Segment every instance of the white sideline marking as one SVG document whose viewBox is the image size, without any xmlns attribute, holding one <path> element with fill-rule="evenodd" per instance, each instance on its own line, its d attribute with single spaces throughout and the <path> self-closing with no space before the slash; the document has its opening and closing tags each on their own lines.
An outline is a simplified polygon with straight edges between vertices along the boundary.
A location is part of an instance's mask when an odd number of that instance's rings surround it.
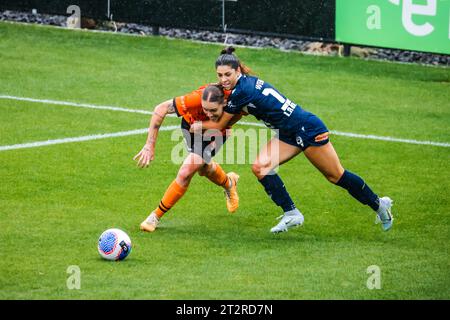
<svg viewBox="0 0 450 320">
<path fill-rule="evenodd" d="M 79 142 L 109 138 L 114 137 L 120 137 L 134 135 L 143 134 L 148 132 L 148 127 L 144 129 L 139 129 L 114 133 L 101 134 L 76 137 L 42 141 L 11 145 L 0 146 L 0 152 L 10 150 L 30 148 L 75 142 Z M 368 136 L 359 134 L 331 131 L 332 134 L 349 137 L 396 142 L 412 144 L 431 145 L 445 147 L 450 147 L 450 143 L 439 143 L 427 141 L 420 141 L 404 139 L 400 139 L 388 137 L 384 137 L 369 135 Z M 161 131 L 170 131 L 179 128 L 179 126 L 164 126 L 159 129 Z M 244 122 L 240 124 L 261 127 L 265 127 L 265 125 L 258 123 Z"/>
<path fill-rule="evenodd" d="M 135 130 L 112 133 L 100 134 L 84 136 L 59 139 L 26 143 L 12 145 L 0 146 L 0 151 L 1 151 L 30 148 L 66 143 L 87 141 L 96 140 L 114 137 L 121 137 L 133 135 L 143 134 L 148 132 L 148 128 L 143 129 L 139 129 Z M 180 127 L 178 126 L 167 126 L 159 128 L 162 131 L 173 130 Z"/>
<path fill-rule="evenodd" d="M 106 134 L 94 135 L 82 137 L 69 138 L 28 143 L 9 146 L 0 146 L 0 151 L 15 149 L 36 147 L 40 146 L 72 142 L 84 141 L 137 134 L 141 134 L 147 132 L 148 129 L 139 129 L 130 131 Z M 101 106 L 89 104 L 42 99 L 37 99 L 20 97 L 5 95 L 0 95 L 0 99 L 4 99 L 24 101 L 49 104 L 70 106 L 97 109 L 136 113 L 153 115 L 153 112 L 139 109 L 131 109 L 112 106 Z M 424 141 L 383 136 L 369 135 L 343 132 L 331 130 L 330 133 L 335 135 L 355 138 L 395 142 L 410 144 L 435 146 L 442 147 L 450 147 L 450 143 L 428 141 Z M 260 127 L 265 127 L 265 125 L 261 123 L 241 121 L 237 124 Z M 172 130 L 179 126 L 168 126 L 166 127 L 162 127 L 159 129 L 163 131 Z M 167 116 L 177 116 L 172 113 Z"/>
<path fill-rule="evenodd" d="M 450 143 L 446 143 L 429 141 L 423 141 L 408 139 L 404 139 L 385 136 L 365 135 L 361 134 L 349 133 L 331 130 L 330 133 L 341 136 L 357 138 L 368 139 L 386 141 L 393 142 L 397 142 L 409 144 L 426 145 L 436 146 L 443 147 L 450 147 Z"/>
<path fill-rule="evenodd" d="M 153 115 L 155 113 L 151 111 L 142 110 L 138 109 L 131 109 L 113 106 L 105 106 L 95 105 L 83 103 L 78 103 L 63 101 L 40 99 L 29 98 L 12 96 L 6 95 L 0 95 L 0 99 L 23 101 L 38 103 L 43 103 L 47 104 L 60 105 L 76 107 L 95 109 L 125 112 L 143 114 Z M 167 116 L 176 116 L 171 114 L 170 114 Z"/>
<path fill-rule="evenodd" d="M 426 145 L 436 146 L 443 147 L 450 147 L 450 143 L 446 143 L 429 141 L 423 141 L 408 139 L 404 139 L 392 137 L 385 136 L 367 135 L 353 133 L 343 132 L 332 130 L 329 132 L 334 135 L 341 136 L 356 138 L 364 139 L 377 140 L 393 142 L 397 142 L 409 144 Z M 265 125 L 261 123 L 243 122 L 238 122 L 237 124 L 254 126 L 261 127 L 265 127 Z"/>
</svg>

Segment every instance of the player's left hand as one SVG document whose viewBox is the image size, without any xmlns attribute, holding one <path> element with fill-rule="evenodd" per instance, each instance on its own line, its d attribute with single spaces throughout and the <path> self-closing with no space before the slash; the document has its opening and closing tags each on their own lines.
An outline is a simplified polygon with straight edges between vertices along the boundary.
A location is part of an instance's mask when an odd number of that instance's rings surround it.
<svg viewBox="0 0 450 320">
<path fill-rule="evenodd" d="M 154 153 L 151 147 L 147 145 L 145 145 L 139 153 L 133 157 L 133 160 L 138 161 L 137 166 L 139 166 L 141 168 L 145 168 L 149 166 L 150 162 L 154 160 Z"/>
</svg>

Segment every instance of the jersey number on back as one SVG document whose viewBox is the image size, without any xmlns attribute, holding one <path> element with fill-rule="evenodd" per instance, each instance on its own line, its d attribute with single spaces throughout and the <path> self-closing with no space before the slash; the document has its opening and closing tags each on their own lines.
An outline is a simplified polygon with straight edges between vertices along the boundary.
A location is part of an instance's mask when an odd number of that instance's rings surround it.
<svg viewBox="0 0 450 320">
<path fill-rule="evenodd" d="M 279 101 L 281 105 L 281 111 L 282 109 L 284 114 L 288 117 L 290 117 L 296 106 L 297 105 L 288 99 L 286 99 L 280 95 L 277 91 L 272 88 L 265 88 L 262 92 L 262 94 L 266 96 L 271 95 Z"/>
</svg>

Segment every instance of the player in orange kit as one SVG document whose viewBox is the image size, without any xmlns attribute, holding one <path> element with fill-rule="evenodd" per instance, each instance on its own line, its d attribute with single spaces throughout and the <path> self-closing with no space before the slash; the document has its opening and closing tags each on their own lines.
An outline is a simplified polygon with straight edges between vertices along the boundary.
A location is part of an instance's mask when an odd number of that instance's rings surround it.
<svg viewBox="0 0 450 320">
<path fill-rule="evenodd" d="M 184 195 L 195 173 L 204 176 L 217 185 L 223 187 L 226 198 L 228 212 L 235 212 L 240 204 L 236 186 L 240 176 L 233 172 L 226 174 L 219 164 L 213 161 L 212 158 L 226 140 L 226 129 L 207 138 L 200 134 L 194 134 L 189 132 L 190 127 L 194 122 L 207 120 L 218 121 L 226 104 L 226 100 L 231 91 L 224 91 L 220 85 L 209 85 L 200 88 L 188 94 L 163 102 L 156 106 L 150 122 L 147 140 L 143 148 L 133 159 L 137 161 L 137 165 L 142 168 L 148 167 L 154 156 L 155 146 L 159 129 L 166 115 L 175 113 L 182 118 L 181 126 L 189 153 L 181 166 L 175 179 L 167 189 L 159 204 L 140 225 L 142 231 L 153 232 L 157 227 L 162 216 L 176 204 Z M 207 101 L 209 106 L 202 108 L 202 100 Z M 237 115 L 231 123 L 238 121 L 241 116 Z M 213 102 L 210 97 L 214 97 Z"/>
</svg>

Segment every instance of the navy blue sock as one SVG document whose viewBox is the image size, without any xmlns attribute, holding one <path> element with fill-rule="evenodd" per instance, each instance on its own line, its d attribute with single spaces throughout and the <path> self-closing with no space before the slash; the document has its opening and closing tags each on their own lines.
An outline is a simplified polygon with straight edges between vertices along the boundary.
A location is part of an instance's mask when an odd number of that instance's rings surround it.
<svg viewBox="0 0 450 320">
<path fill-rule="evenodd" d="M 361 177 L 346 170 L 340 179 L 336 184 L 337 185 L 345 189 L 356 199 L 360 202 L 365 205 L 369 205 L 374 211 L 377 211 L 379 207 L 379 198 L 370 188 L 364 181 Z"/>
<path fill-rule="evenodd" d="M 262 178 L 259 182 L 263 185 L 266 192 L 271 198 L 277 206 L 280 206 L 283 210 L 285 212 L 292 210 L 296 208 L 289 194 L 286 189 L 284 184 L 280 177 L 276 174 L 271 175 L 267 175 Z"/>
</svg>

